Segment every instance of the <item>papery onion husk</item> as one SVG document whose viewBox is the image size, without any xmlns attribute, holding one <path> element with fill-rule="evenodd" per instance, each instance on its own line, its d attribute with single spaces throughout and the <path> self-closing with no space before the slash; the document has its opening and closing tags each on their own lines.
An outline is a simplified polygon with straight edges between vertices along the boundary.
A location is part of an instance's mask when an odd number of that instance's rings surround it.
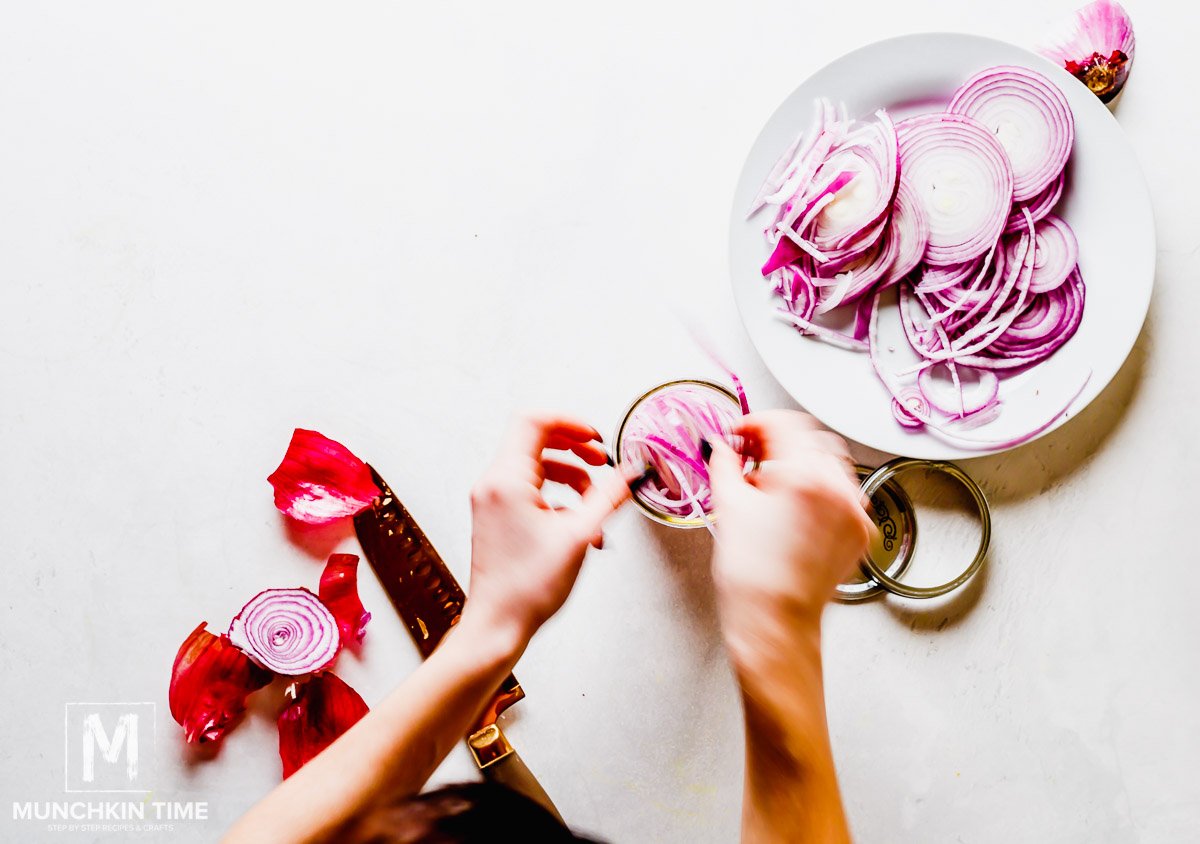
<svg viewBox="0 0 1200 844">
<path fill-rule="evenodd" d="M 1039 49 L 1041 53 L 1077 78 L 1105 103 L 1112 101 L 1123 88 L 1133 64 L 1135 52 L 1135 38 L 1131 19 L 1121 5 L 1111 0 L 1095 0 L 1077 11 L 1062 35 L 1051 43 Z"/>
<path fill-rule="evenodd" d="M 331 671 L 295 683 L 288 691 L 293 698 L 278 717 L 279 751 L 285 779 L 321 752 L 370 711 L 360 695 Z"/>
<path fill-rule="evenodd" d="M 279 674 L 293 676 L 320 671 L 329 665 L 338 654 L 341 644 L 338 622 L 329 609 L 309 590 L 302 588 L 265 590 L 250 600 L 234 618 L 229 629 L 229 639 L 260 665 Z"/>
<path fill-rule="evenodd" d="M 361 643 L 365 635 L 366 626 L 372 615 L 365 610 L 358 593 L 357 578 L 358 556 L 351 554 L 334 554 L 329 557 L 320 579 L 318 594 L 320 601 L 330 610 L 337 622 L 341 639 L 345 643 L 355 642 Z"/>
<path fill-rule="evenodd" d="M 275 506 L 287 516 L 309 524 L 324 524 L 358 513 L 370 504 L 379 493 L 365 463 L 341 444 L 315 431 L 296 428 L 282 462 L 268 480 L 274 489 Z"/>
<path fill-rule="evenodd" d="M 269 684 L 273 675 L 252 661 L 224 635 L 215 635 L 207 631 L 205 622 L 201 622 L 180 646 L 173 664 L 169 692 L 169 706 L 172 718 L 183 727 L 185 740 L 189 743 L 201 744 L 219 741 L 233 727 L 246 708 L 246 699 L 250 693 Z"/>
</svg>

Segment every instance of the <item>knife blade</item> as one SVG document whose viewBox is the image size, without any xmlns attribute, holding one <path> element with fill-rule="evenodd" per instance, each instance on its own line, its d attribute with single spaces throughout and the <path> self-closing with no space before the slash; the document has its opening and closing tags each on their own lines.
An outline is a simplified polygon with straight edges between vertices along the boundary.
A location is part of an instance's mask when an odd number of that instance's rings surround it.
<svg viewBox="0 0 1200 844">
<path fill-rule="evenodd" d="M 465 594 L 429 539 L 386 482 L 373 467 L 368 466 L 380 493 L 373 503 L 354 517 L 355 530 L 365 555 L 423 658 L 428 657 L 459 618 L 465 602 Z M 530 797 L 562 820 L 550 799 L 503 734 L 496 722 L 500 714 L 524 697 L 524 691 L 511 673 L 502 683 L 466 740 L 476 764 L 488 779 L 501 783 Z"/>
</svg>

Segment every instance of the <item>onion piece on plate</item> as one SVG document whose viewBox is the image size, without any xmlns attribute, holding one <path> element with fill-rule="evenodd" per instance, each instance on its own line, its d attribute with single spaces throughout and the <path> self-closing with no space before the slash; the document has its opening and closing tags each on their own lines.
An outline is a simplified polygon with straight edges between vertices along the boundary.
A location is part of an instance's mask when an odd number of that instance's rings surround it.
<svg viewBox="0 0 1200 844">
<path fill-rule="evenodd" d="M 901 166 L 928 218 L 930 234 L 924 260 L 933 265 L 962 264 L 986 253 L 998 238 L 1006 222 L 1012 201 L 1013 177 L 1006 152 L 984 126 L 967 116 L 933 112 L 907 119 L 898 124 Z"/>
<path fill-rule="evenodd" d="M 1013 201 L 1019 203 L 1036 197 L 1058 177 L 1069 158 L 1074 140 L 1074 119 L 1066 99 L 1059 88 L 1037 72 L 1018 66 L 1002 65 L 983 70 L 964 83 L 955 94 L 946 111 L 969 116 L 984 126 L 999 142 L 1007 154 L 1013 173 Z"/>
</svg>

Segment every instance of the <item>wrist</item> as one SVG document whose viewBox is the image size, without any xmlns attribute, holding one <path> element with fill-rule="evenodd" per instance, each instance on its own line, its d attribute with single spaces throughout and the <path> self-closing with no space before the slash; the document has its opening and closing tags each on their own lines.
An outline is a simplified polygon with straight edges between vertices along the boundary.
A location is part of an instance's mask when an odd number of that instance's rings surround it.
<svg viewBox="0 0 1200 844">
<path fill-rule="evenodd" d="M 741 682 L 750 682 L 762 679 L 768 683 L 789 675 L 796 665 L 820 665 L 820 622 L 824 602 L 809 602 L 743 588 L 734 591 L 724 587 L 717 598 L 721 626 L 730 660 Z"/>
<path fill-rule="evenodd" d="M 490 662 L 515 664 L 527 646 L 532 636 L 532 631 L 511 614 L 500 612 L 484 602 L 467 600 L 460 618 L 453 628 L 460 640 L 469 645 L 474 653 L 481 654 Z"/>
</svg>

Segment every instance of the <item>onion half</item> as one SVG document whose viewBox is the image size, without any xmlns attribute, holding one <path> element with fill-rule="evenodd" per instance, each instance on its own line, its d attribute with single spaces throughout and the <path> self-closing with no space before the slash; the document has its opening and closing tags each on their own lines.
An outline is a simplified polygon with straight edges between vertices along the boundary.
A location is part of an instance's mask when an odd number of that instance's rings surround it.
<svg viewBox="0 0 1200 844">
<path fill-rule="evenodd" d="M 262 666 L 279 674 L 293 676 L 317 672 L 328 666 L 338 654 L 341 644 L 338 623 L 330 610 L 309 590 L 302 588 L 268 589 L 253 597 L 232 620 L 228 634 L 230 641 Z"/>
</svg>

